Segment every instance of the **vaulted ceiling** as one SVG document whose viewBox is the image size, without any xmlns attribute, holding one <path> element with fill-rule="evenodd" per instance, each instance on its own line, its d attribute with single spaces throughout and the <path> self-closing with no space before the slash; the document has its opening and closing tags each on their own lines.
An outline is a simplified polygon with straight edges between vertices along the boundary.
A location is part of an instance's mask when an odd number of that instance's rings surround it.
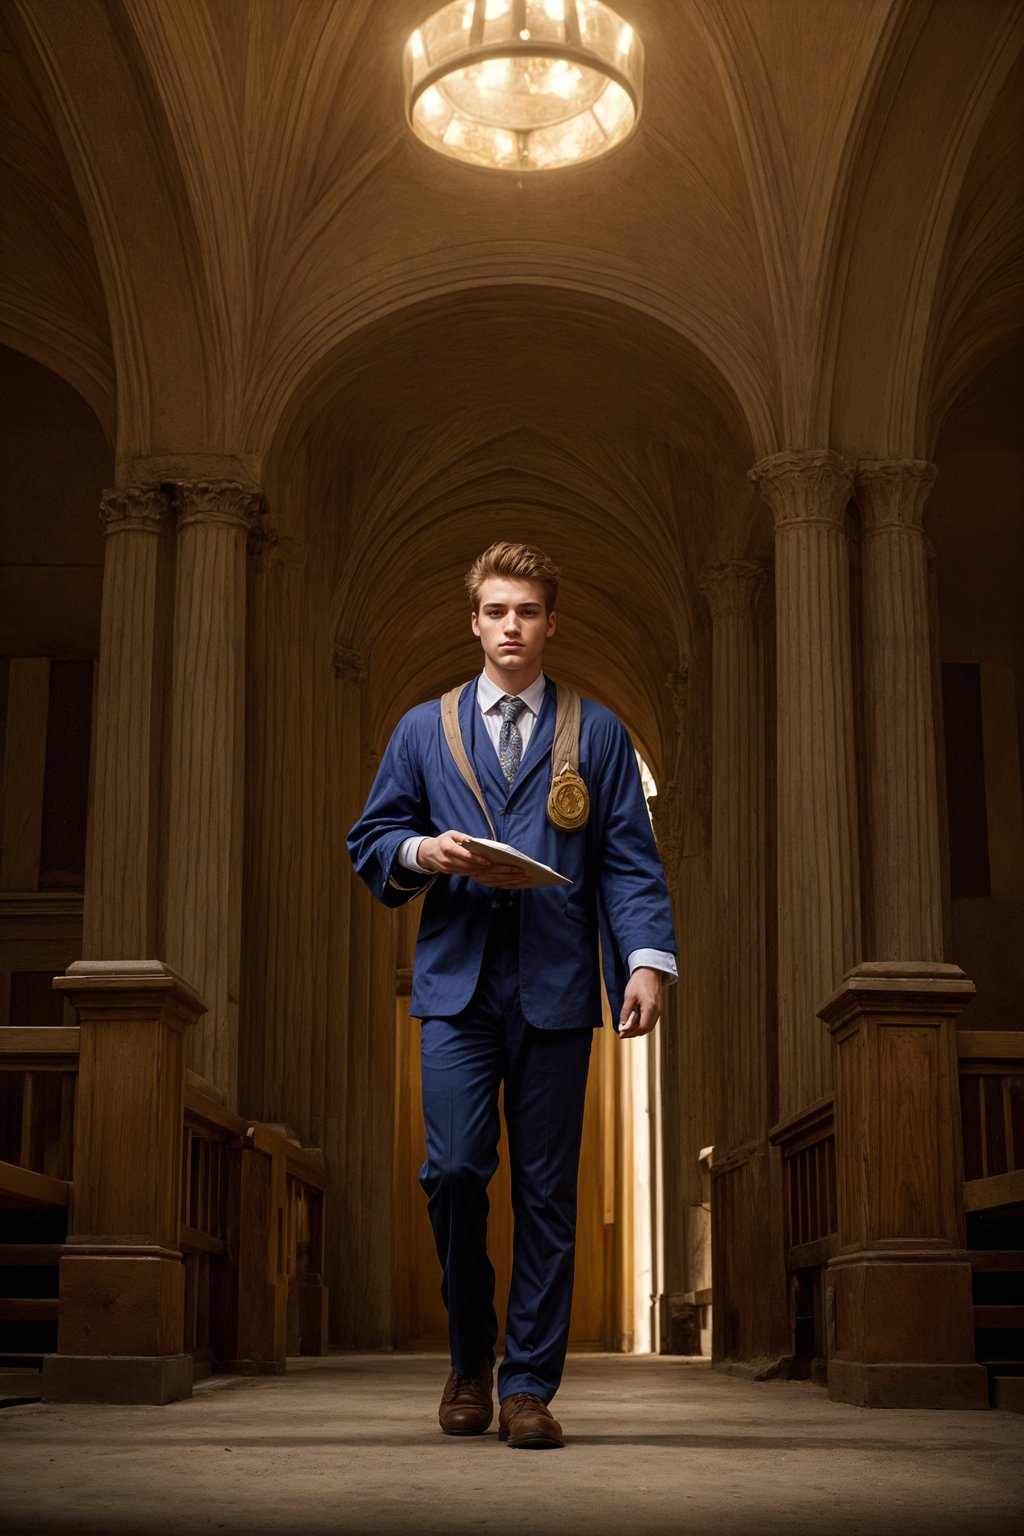
<svg viewBox="0 0 1024 1536">
<path fill-rule="evenodd" d="M 267 485 L 279 535 L 323 547 L 335 631 L 379 632 L 391 622 L 365 593 L 365 575 L 402 581 L 421 607 L 434 583 L 456 577 L 487 532 L 510 524 L 566 553 L 587 550 L 578 600 L 585 639 L 565 668 L 581 673 L 614 593 L 635 593 L 640 613 L 622 676 L 669 668 L 690 644 L 701 562 L 764 549 L 767 529 L 744 475 L 753 460 L 786 446 L 832 446 L 852 455 L 927 454 L 956 400 L 1021 339 L 1021 5 L 1011 0 L 618 0 L 646 46 L 641 126 L 627 144 L 592 164 L 533 177 L 489 172 L 439 158 L 412 136 L 404 120 L 400 51 L 432 0 L 0 0 L 1 340 L 60 374 L 90 403 L 112 447 L 112 478 L 152 479 L 197 465 Z M 414 686 L 458 668 L 456 632 L 444 632 L 420 678 L 417 641 L 394 642 Z"/>
<path fill-rule="evenodd" d="M 304 0 L 77 0 L 4 0 L 4 195 L 8 249 L 0 308 L 5 338 L 65 373 L 115 429 L 121 457 L 207 448 L 263 456 L 298 393 L 367 324 L 449 293 L 506 283 L 592 294 L 656 319 L 680 336 L 735 399 L 756 454 L 786 443 L 874 436 L 867 451 L 909 451 L 923 426 L 903 402 L 958 344 L 947 310 L 983 312 L 987 333 L 1015 324 L 1006 250 L 1020 254 L 1020 214 L 1008 172 L 1021 121 L 1009 75 L 1021 45 L 1020 12 L 1015 0 L 680 0 L 629 0 L 621 8 L 646 42 L 647 72 L 641 129 L 618 153 L 581 168 L 521 180 L 440 160 L 411 136 L 403 120 L 401 43 L 428 9 L 421 0 Z M 845 361 L 850 351 L 886 368 L 885 405 L 864 409 L 860 370 Z"/>
</svg>

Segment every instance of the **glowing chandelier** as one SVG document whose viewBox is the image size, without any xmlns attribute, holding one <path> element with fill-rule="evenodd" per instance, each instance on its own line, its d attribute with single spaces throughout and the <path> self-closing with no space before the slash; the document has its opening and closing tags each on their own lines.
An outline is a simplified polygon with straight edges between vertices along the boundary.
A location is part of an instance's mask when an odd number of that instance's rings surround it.
<svg viewBox="0 0 1024 1536">
<path fill-rule="evenodd" d="M 425 21 L 409 38 L 404 57 L 408 116 L 417 137 L 443 154 L 474 164 L 517 171 L 550 169 L 578 163 L 604 153 L 628 137 L 638 119 L 642 48 L 633 28 L 599 0 L 454 0 Z"/>
</svg>

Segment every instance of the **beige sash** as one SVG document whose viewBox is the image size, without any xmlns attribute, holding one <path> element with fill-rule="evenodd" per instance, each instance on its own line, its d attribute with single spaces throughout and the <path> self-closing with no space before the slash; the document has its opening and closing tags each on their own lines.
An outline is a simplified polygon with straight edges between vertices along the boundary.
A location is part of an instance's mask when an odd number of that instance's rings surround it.
<svg viewBox="0 0 1024 1536">
<path fill-rule="evenodd" d="M 562 685 L 554 685 L 556 689 L 556 715 L 552 759 L 553 787 L 565 775 L 570 775 L 582 786 L 578 773 L 581 700 L 576 692 Z M 466 685 L 459 685 L 441 698 L 441 716 L 445 737 L 455 763 L 482 810 L 494 841 L 500 841 L 463 740 L 458 715 L 459 701 Z M 556 825 L 567 825 L 551 815 L 551 801 L 549 797 L 549 815 Z M 586 819 L 585 813 L 580 820 L 578 816 L 571 824 L 582 826 Z M 585 799 L 586 792 L 583 786 L 582 792 Z"/>
</svg>

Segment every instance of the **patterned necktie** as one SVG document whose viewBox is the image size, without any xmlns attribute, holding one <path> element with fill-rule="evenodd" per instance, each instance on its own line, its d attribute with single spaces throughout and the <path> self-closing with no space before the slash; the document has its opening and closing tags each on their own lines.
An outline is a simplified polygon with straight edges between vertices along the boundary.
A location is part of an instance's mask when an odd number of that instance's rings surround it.
<svg viewBox="0 0 1024 1536">
<path fill-rule="evenodd" d="M 523 744 L 521 733 L 515 721 L 526 705 L 522 698 L 505 694 L 498 702 L 502 718 L 499 738 L 498 751 L 499 760 L 507 785 L 511 789 L 522 758 Z"/>
</svg>

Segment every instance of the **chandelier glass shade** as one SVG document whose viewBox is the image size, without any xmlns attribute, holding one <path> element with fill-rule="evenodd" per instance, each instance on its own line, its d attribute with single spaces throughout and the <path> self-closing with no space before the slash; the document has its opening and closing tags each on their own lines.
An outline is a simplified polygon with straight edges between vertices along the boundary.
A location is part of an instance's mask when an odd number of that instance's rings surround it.
<svg viewBox="0 0 1024 1536">
<path fill-rule="evenodd" d="M 407 40 L 404 58 L 407 108 L 410 124 L 419 138 L 439 152 L 464 162 L 517 172 L 558 168 L 594 158 L 623 141 L 635 126 L 639 111 L 642 47 L 632 27 L 599 0 L 454 0 L 426 20 Z"/>
</svg>

